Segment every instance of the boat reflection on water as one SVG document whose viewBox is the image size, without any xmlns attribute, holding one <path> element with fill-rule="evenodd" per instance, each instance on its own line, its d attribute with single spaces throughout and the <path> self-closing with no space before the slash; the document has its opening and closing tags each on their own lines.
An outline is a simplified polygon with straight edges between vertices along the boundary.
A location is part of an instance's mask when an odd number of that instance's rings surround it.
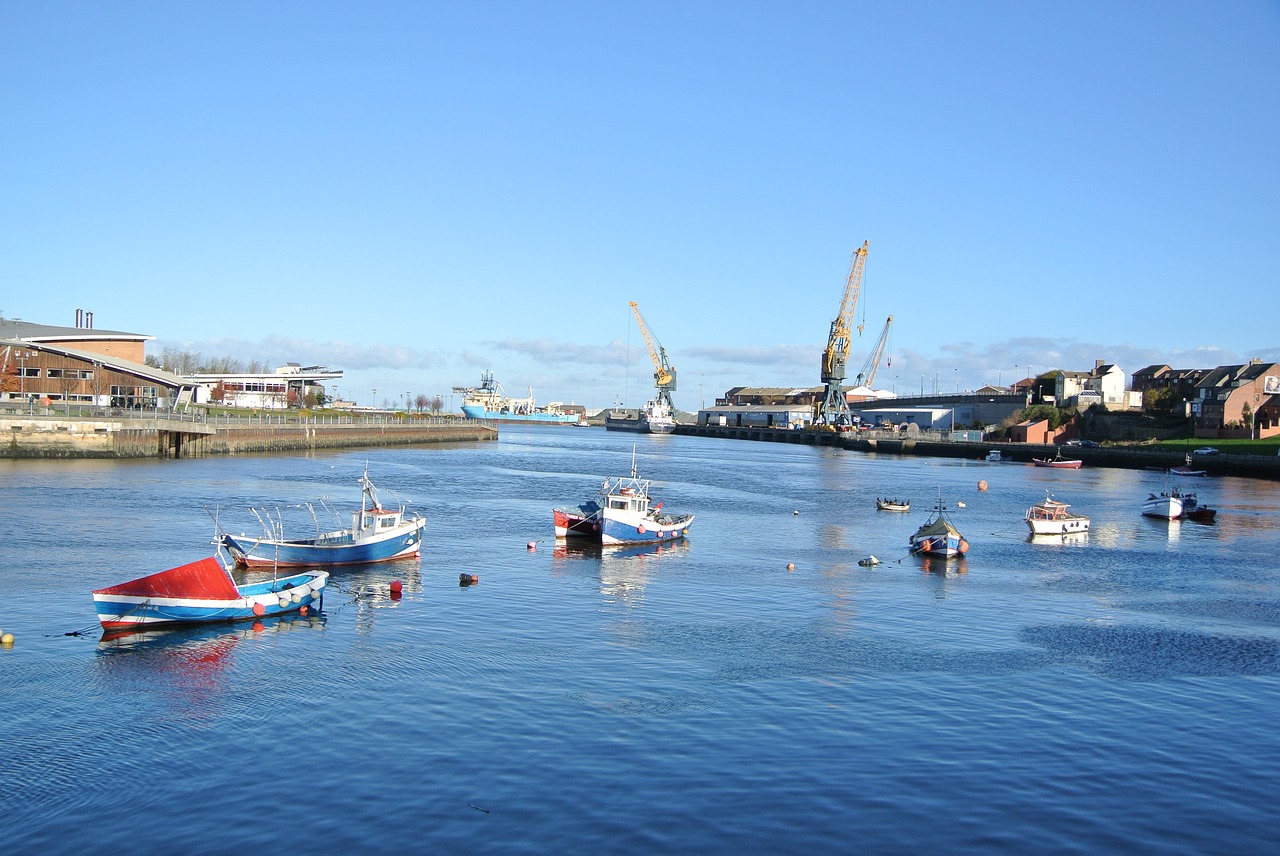
<svg viewBox="0 0 1280 856">
<path fill-rule="evenodd" d="M 312 612 L 305 616 L 294 613 L 241 622 L 210 623 L 193 626 L 170 626 L 142 629 L 129 628 L 104 631 L 98 643 L 97 654 L 106 656 L 143 651 L 167 651 L 181 655 L 184 662 L 208 662 L 210 654 L 215 661 L 227 652 L 240 640 L 258 638 L 268 634 L 287 632 L 296 629 L 316 629 L 324 626 L 325 617 L 323 612 Z"/>
<path fill-rule="evenodd" d="M 1089 540 L 1089 531 L 1084 531 L 1054 534 L 1030 534 L 1027 538 L 1027 543 L 1042 545 L 1086 545 Z"/>
<path fill-rule="evenodd" d="M 601 593 L 621 601 L 635 601 L 642 593 L 645 585 L 660 563 L 677 559 L 685 555 L 690 548 L 689 542 L 684 539 L 667 543 L 605 546 L 597 543 L 582 543 L 577 540 L 557 539 L 553 551 L 553 567 L 558 573 L 571 574 L 582 568 L 590 568 L 594 576 L 598 575 Z"/>
<path fill-rule="evenodd" d="M 340 592 L 351 597 L 397 602 L 404 596 L 422 594 L 421 562 L 419 558 L 411 557 L 391 561 L 347 566 L 331 569 L 328 595 L 333 595 Z M 396 582 L 400 583 L 399 591 L 400 597 L 393 597 L 396 593 L 391 585 Z"/>
<path fill-rule="evenodd" d="M 374 615 L 384 610 L 396 609 L 406 600 L 420 600 L 423 592 L 421 561 L 417 556 L 382 562 L 344 566 L 331 569 L 326 595 L 326 612 L 333 613 L 354 608 L 357 614 L 356 627 L 362 633 L 372 631 Z"/>
<path fill-rule="evenodd" d="M 322 630 L 325 624 L 324 613 L 312 612 L 306 616 L 293 613 L 234 623 L 226 622 L 144 629 L 129 628 L 104 631 L 97 647 L 95 665 L 104 681 L 121 690 L 157 696 L 176 706 L 176 715 L 188 722 L 214 720 L 220 715 L 220 702 L 230 678 L 236 668 L 233 652 L 239 646 L 254 646 L 276 639 L 278 634 Z"/>
<path fill-rule="evenodd" d="M 946 558 L 928 555 L 919 555 L 921 569 L 926 578 L 937 582 L 940 586 L 935 592 L 935 598 L 946 598 L 946 581 L 967 575 L 968 570 L 967 561 L 963 556 Z"/>
</svg>

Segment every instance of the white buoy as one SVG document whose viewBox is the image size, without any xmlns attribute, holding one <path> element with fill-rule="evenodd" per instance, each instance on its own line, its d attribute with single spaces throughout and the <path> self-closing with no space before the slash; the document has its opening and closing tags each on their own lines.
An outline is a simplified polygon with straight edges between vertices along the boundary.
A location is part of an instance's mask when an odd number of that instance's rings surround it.
<svg viewBox="0 0 1280 856">
<path fill-rule="evenodd" d="M 2 635 L 0 635 L 0 645 L 7 646 L 11 646 L 14 641 L 14 637 L 12 633 L 5 633 Z"/>
</svg>

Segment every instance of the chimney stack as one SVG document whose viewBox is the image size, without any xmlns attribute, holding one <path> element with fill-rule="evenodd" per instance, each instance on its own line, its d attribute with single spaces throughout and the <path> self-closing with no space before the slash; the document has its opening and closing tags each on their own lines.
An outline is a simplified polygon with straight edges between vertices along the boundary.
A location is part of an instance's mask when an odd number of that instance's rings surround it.
<svg viewBox="0 0 1280 856">
<path fill-rule="evenodd" d="M 83 324 L 83 315 L 84 311 L 78 307 L 76 310 L 76 315 L 75 328 L 81 328 Z"/>
</svg>

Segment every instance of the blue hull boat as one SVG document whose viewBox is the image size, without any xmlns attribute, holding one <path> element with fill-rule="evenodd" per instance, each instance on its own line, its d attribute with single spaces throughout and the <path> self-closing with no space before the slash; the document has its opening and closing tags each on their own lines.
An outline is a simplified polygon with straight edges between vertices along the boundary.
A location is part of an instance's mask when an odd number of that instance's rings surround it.
<svg viewBox="0 0 1280 856">
<path fill-rule="evenodd" d="M 322 593 L 329 575 L 323 571 L 309 571 L 282 578 L 241 585 L 237 585 L 222 562 L 215 556 L 92 592 L 99 621 L 108 630 L 226 621 L 251 620 L 293 612 L 307 613 L 321 608 Z"/>
<path fill-rule="evenodd" d="M 426 520 L 419 515 L 407 513 L 403 504 L 398 508 L 384 507 L 366 471 L 360 480 L 362 491 L 361 509 L 352 512 L 352 523 L 350 527 L 316 535 L 310 538 L 285 538 L 282 523 L 254 509 L 267 534 L 261 537 L 223 533 L 219 539 L 238 565 L 245 566 L 297 567 L 325 567 L 382 562 L 409 556 L 419 556 Z"/>
</svg>

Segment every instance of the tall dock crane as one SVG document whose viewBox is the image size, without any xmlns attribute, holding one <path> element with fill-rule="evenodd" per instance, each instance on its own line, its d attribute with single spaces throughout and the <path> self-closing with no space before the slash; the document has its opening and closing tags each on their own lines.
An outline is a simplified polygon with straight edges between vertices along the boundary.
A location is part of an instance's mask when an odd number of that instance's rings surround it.
<svg viewBox="0 0 1280 856">
<path fill-rule="evenodd" d="M 818 404 L 814 425 L 839 431 L 848 430 L 851 426 L 850 414 L 843 386 L 846 374 L 846 365 L 850 350 L 853 321 L 870 241 L 864 241 L 863 246 L 854 252 L 839 312 L 831 324 L 828 343 L 822 357 L 821 380 L 825 387 L 822 401 Z M 859 324 L 859 334 L 863 330 Z"/>
<path fill-rule="evenodd" d="M 887 319 L 876 345 L 872 351 L 862 369 L 857 376 L 855 385 L 860 386 L 864 385 L 870 387 L 873 383 L 877 373 L 880 361 L 883 355 L 890 330 L 893 318 L 891 314 Z"/>
<path fill-rule="evenodd" d="M 636 302 L 632 301 L 629 305 L 635 316 L 639 330 L 644 340 L 654 368 L 654 378 L 657 391 L 657 400 L 666 405 L 673 415 L 675 408 L 670 394 L 677 389 L 676 370 L 669 362 L 664 348 L 651 335 Z"/>
</svg>

